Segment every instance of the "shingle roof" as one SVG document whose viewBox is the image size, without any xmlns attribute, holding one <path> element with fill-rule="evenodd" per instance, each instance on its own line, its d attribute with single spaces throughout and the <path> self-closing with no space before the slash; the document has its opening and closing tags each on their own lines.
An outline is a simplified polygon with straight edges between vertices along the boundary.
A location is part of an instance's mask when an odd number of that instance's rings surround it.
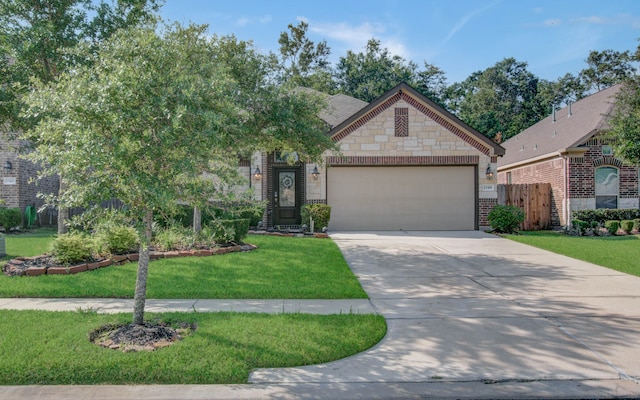
<svg viewBox="0 0 640 400">
<path fill-rule="evenodd" d="M 606 116 L 611 110 L 615 101 L 614 97 L 621 85 L 617 85 L 598 92 L 556 112 L 555 117 L 551 115 L 536 124 L 500 144 L 506 149 L 506 154 L 498 160 L 498 168 L 535 158 L 554 153 L 560 150 L 578 146 L 596 133 L 606 127 Z"/>
<path fill-rule="evenodd" d="M 332 128 L 338 125 L 369 104 L 364 101 L 342 94 L 337 94 L 328 97 L 327 99 L 328 109 L 320 113 L 320 118 L 329 124 L 330 128 Z"/>
</svg>

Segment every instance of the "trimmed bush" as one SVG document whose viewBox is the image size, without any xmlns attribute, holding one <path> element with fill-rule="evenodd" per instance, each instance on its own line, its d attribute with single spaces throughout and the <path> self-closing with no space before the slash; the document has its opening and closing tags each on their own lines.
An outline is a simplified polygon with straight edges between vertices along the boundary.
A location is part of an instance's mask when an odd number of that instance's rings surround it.
<svg viewBox="0 0 640 400">
<path fill-rule="evenodd" d="M 621 228 L 625 233 L 630 234 L 634 227 L 634 221 L 632 220 L 622 220 L 620 226 Z"/>
<path fill-rule="evenodd" d="M 489 213 L 487 218 L 493 230 L 494 231 L 500 233 L 512 233 L 516 231 L 520 224 L 524 223 L 525 215 L 523 210 L 515 206 L 505 205 L 496 205 Z"/>
<path fill-rule="evenodd" d="M 87 236 L 77 233 L 70 233 L 68 234 L 58 235 L 51 244 L 49 252 L 56 262 L 60 264 L 67 265 L 79 263 L 85 261 L 89 261 L 92 257 L 93 250 L 91 241 Z"/>
<path fill-rule="evenodd" d="M 20 208 L 0 208 L 0 224 L 4 229 L 7 232 L 14 228 L 21 226 L 22 222 L 22 213 Z"/>
<path fill-rule="evenodd" d="M 584 235 L 587 229 L 591 227 L 595 230 L 590 222 L 577 219 L 572 220 L 572 226 L 579 235 Z M 596 229 L 597 227 L 597 222 L 596 224 Z"/>
<path fill-rule="evenodd" d="M 607 230 L 610 234 L 615 235 L 620 227 L 620 221 L 614 220 L 608 220 L 610 221 L 606 221 L 604 225 Z"/>
<path fill-rule="evenodd" d="M 139 236 L 137 231 L 133 227 L 120 225 L 106 225 L 98 228 L 96 234 L 96 245 L 100 253 L 115 254 L 121 254 L 131 252 L 136 250 L 139 244 Z"/>
<path fill-rule="evenodd" d="M 579 210 L 573 211 L 572 215 L 573 219 L 583 220 L 589 222 L 596 221 L 602 225 L 607 221 L 612 220 L 627 220 L 640 219 L 640 209 L 597 209 L 593 210 Z"/>
<path fill-rule="evenodd" d="M 302 224 L 305 224 L 310 227 L 310 219 L 313 218 L 314 222 L 314 230 L 318 231 L 323 228 L 329 226 L 329 224 L 331 213 L 331 206 L 324 204 L 308 204 L 303 206 L 301 210 Z"/>
</svg>

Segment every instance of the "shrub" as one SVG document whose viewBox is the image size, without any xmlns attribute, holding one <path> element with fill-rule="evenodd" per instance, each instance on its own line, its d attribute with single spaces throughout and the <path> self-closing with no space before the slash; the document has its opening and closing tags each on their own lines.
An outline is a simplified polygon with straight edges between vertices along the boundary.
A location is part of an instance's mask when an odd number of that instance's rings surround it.
<svg viewBox="0 0 640 400">
<path fill-rule="evenodd" d="M 576 219 L 572 220 L 572 225 L 576 232 L 580 235 L 584 235 L 589 227 L 593 227 L 591 223 L 587 221 Z"/>
<path fill-rule="evenodd" d="M 68 265 L 90 260 L 91 259 L 93 250 L 91 240 L 85 235 L 77 233 L 70 233 L 57 236 L 50 246 L 50 253 L 56 262 L 64 265 Z"/>
<path fill-rule="evenodd" d="M 587 221 L 589 222 L 596 221 L 603 225 L 607 220 L 627 220 L 640 219 L 640 209 L 596 209 L 594 210 L 577 210 L 572 212 L 573 219 L 577 219 Z"/>
<path fill-rule="evenodd" d="M 639 230 L 640 232 L 640 219 L 635 219 L 633 220 L 634 226 L 634 230 L 638 232 Z"/>
<path fill-rule="evenodd" d="M 625 233 L 630 234 L 634 227 L 634 221 L 632 220 L 623 220 L 622 222 L 621 220 L 620 226 L 621 228 Z"/>
<path fill-rule="evenodd" d="M 139 244 L 139 237 L 138 233 L 134 228 L 129 226 L 107 224 L 98 227 L 96 231 L 96 246 L 100 253 L 119 254 L 135 251 Z"/>
<path fill-rule="evenodd" d="M 309 204 L 302 207 L 301 214 L 302 220 L 302 224 L 305 224 L 310 227 L 310 219 L 313 218 L 314 222 L 314 229 L 319 230 L 325 227 L 328 227 L 330 219 L 331 211 L 331 206 L 324 204 Z"/>
<path fill-rule="evenodd" d="M 165 228 L 161 228 L 157 230 L 152 241 L 155 248 L 161 251 L 169 251 L 189 248 L 192 243 L 191 232 L 188 228 L 183 228 L 176 226 L 170 226 Z"/>
<path fill-rule="evenodd" d="M 606 229 L 610 234 L 615 235 L 620 227 L 620 221 L 614 220 L 610 220 L 605 222 L 605 225 L 604 225 Z"/>
<path fill-rule="evenodd" d="M 214 241 L 218 244 L 239 243 L 247 236 L 249 228 L 249 219 L 218 219 L 212 221 L 209 225 L 212 231 Z"/>
<path fill-rule="evenodd" d="M 22 211 L 18 208 L 0 208 L 0 224 L 7 232 L 14 228 L 19 227 L 22 223 Z"/>
<path fill-rule="evenodd" d="M 488 213 L 488 221 L 495 232 L 502 233 L 512 233 L 516 231 L 518 227 L 525 220 L 525 214 L 523 210 L 515 206 L 505 205 L 497 205 Z"/>
</svg>

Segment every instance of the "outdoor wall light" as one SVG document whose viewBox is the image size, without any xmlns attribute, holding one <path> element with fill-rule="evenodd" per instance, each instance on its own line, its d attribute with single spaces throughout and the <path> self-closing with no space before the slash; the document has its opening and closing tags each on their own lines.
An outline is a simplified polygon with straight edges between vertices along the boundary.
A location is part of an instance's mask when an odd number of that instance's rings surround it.
<svg viewBox="0 0 640 400">
<path fill-rule="evenodd" d="M 318 170 L 317 165 L 316 165 L 313 170 L 311 174 L 314 180 L 317 180 L 320 174 Z"/>
<path fill-rule="evenodd" d="M 255 171 L 253 175 L 254 179 L 256 180 L 260 180 L 262 177 L 262 173 L 259 167 L 256 167 Z"/>
<path fill-rule="evenodd" d="M 4 165 L 4 169 L 9 170 L 13 169 L 12 168 L 12 164 L 11 162 L 7 160 Z"/>
<path fill-rule="evenodd" d="M 491 168 L 491 166 L 492 165 L 488 164 L 485 174 L 487 179 L 491 179 L 493 177 L 494 173 Z"/>
</svg>

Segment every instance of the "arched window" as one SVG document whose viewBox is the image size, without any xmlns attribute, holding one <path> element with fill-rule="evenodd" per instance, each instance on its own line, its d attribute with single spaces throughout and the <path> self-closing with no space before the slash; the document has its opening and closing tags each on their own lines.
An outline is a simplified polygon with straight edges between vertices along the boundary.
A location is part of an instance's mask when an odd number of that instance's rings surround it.
<svg viewBox="0 0 640 400">
<path fill-rule="evenodd" d="M 595 186 L 596 208 L 600 209 L 601 208 L 614 209 L 618 208 L 619 180 L 619 172 L 617 168 L 610 166 L 604 166 L 595 169 Z"/>
</svg>

